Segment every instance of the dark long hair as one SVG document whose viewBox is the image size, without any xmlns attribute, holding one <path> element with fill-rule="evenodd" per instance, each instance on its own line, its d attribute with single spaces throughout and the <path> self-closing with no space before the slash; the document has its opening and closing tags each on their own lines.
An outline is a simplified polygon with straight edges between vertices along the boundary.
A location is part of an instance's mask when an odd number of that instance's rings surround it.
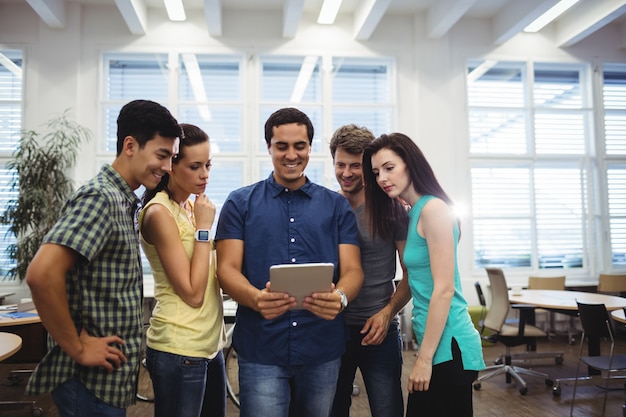
<svg viewBox="0 0 626 417">
<path fill-rule="evenodd" d="M 172 159 L 172 164 L 176 165 L 185 157 L 185 149 L 190 146 L 206 142 L 209 142 L 209 137 L 204 131 L 195 125 L 187 124 L 180 124 L 184 136 L 182 137 L 180 141 L 178 154 L 174 155 Z M 144 206 L 160 191 L 165 190 L 171 199 L 172 195 L 168 187 L 169 179 L 170 175 L 167 172 L 162 178 L 158 185 L 153 189 L 145 191 L 142 197 L 142 205 Z"/>
<path fill-rule="evenodd" d="M 371 157 L 383 149 L 389 149 L 400 157 L 406 165 L 413 186 L 419 194 L 436 196 L 452 207 L 453 203 L 438 182 L 430 165 L 420 149 L 409 137 L 401 133 L 393 133 L 388 135 L 384 134 L 375 140 L 365 149 L 363 157 L 363 170 L 366 198 L 366 207 L 370 221 L 371 233 L 385 238 L 388 233 L 398 221 L 402 221 L 403 214 L 399 210 L 404 206 L 396 199 L 390 199 L 377 183 L 376 178 L 372 170 Z"/>
</svg>

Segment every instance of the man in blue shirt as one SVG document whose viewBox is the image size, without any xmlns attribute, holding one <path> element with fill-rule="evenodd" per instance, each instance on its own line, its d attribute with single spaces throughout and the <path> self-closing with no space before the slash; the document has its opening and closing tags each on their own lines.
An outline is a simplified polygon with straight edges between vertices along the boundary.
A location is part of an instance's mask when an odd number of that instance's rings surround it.
<svg viewBox="0 0 626 417">
<path fill-rule="evenodd" d="M 222 287 L 238 304 L 233 344 L 238 351 L 241 417 L 324 417 L 329 416 L 346 336 L 341 311 L 357 296 L 363 281 L 356 218 L 347 201 L 341 195 L 309 181 L 304 174 L 309 158 L 314 131 L 309 117 L 295 108 L 285 108 L 272 113 L 265 125 L 265 138 L 274 170 L 267 179 L 232 192 L 223 205 L 216 232 L 218 276 Z M 316 293 L 305 299 L 304 309 L 294 309 L 297 301 L 286 293 L 272 292 L 269 283 L 269 267 L 276 264 L 297 264 L 328 261 L 335 265 L 332 290 L 328 292 Z"/>
</svg>

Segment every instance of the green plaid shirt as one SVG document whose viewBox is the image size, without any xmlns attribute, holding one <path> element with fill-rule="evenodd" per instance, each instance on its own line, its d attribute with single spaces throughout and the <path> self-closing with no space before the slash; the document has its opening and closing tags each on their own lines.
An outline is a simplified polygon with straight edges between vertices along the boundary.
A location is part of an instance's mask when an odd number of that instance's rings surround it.
<svg viewBox="0 0 626 417">
<path fill-rule="evenodd" d="M 99 174 L 78 190 L 65 204 L 61 217 L 44 239 L 44 243 L 53 243 L 69 247 L 83 257 L 66 276 L 67 293 L 70 311 L 77 333 L 84 327 L 91 336 L 119 335 L 127 344 L 118 347 L 125 353 L 128 362 L 110 374 L 103 368 L 82 367 L 73 360 L 48 336 L 48 352 L 37 367 L 27 386 L 28 394 L 39 394 L 50 391 L 72 377 L 78 377 L 92 393 L 105 402 L 116 407 L 124 408 L 134 403 L 135 399 L 142 329 L 142 272 L 135 216 L 137 212 L 139 200 L 124 179 L 111 166 L 105 165 Z"/>
</svg>

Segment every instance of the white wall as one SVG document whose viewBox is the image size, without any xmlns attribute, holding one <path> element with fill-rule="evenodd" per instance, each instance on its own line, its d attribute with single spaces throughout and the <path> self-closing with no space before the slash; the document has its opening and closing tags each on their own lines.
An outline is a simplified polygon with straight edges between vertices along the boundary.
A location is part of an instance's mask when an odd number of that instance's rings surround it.
<svg viewBox="0 0 626 417">
<path fill-rule="evenodd" d="M 221 53 L 329 53 L 348 56 L 381 55 L 395 58 L 397 65 L 397 129 L 412 137 L 428 157 L 442 184 L 456 202 L 469 208 L 470 196 L 469 167 L 466 159 L 468 139 L 465 99 L 465 63 L 468 58 L 492 56 L 501 59 L 589 62 L 613 61 L 626 62 L 626 52 L 619 49 L 619 36 L 607 28 L 567 50 L 557 48 L 550 35 L 521 34 L 501 46 L 492 44 L 490 23 L 483 20 L 462 20 L 442 39 L 434 40 L 426 38 L 426 16 L 385 16 L 369 41 L 361 42 L 352 39 L 352 20 L 340 15 L 335 25 L 328 27 L 315 24 L 315 16 L 305 16 L 294 39 L 282 39 L 282 13 L 223 11 L 223 37 L 209 37 L 202 13 L 192 14 L 187 22 L 168 22 L 165 13 L 150 9 L 148 16 L 148 35 L 132 36 L 115 6 L 81 5 L 67 2 L 67 29 L 49 29 L 25 3 L 0 3 L 0 47 L 24 47 L 26 52 L 25 128 L 34 129 L 54 115 L 70 107 L 78 122 L 95 132 L 100 131 L 98 102 L 101 52 L 111 50 L 142 51 L 161 51 L 165 48 L 174 48 L 178 51 Z M 486 281 L 485 271 L 473 269 L 471 249 L 471 218 L 462 218 L 463 236 L 459 250 L 459 259 L 466 294 L 471 303 L 476 304 L 473 283 L 477 278 Z M 83 147 L 74 175 L 79 183 L 96 174 L 97 140 Z M 244 126 L 245 137 L 254 137 L 262 120 L 253 125 Z M 525 282 L 526 277 L 508 277 L 511 282 Z M 15 299 L 28 294 L 23 285 Z"/>
</svg>

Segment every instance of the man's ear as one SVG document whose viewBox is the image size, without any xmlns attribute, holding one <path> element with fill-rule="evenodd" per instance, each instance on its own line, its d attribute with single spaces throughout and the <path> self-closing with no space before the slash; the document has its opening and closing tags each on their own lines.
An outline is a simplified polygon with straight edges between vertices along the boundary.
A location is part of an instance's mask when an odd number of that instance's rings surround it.
<svg viewBox="0 0 626 417">
<path fill-rule="evenodd" d="M 136 151 L 138 147 L 138 143 L 134 137 L 129 135 L 124 138 L 123 146 L 122 149 L 122 153 L 123 153 L 128 156 L 133 156 Z"/>
</svg>

